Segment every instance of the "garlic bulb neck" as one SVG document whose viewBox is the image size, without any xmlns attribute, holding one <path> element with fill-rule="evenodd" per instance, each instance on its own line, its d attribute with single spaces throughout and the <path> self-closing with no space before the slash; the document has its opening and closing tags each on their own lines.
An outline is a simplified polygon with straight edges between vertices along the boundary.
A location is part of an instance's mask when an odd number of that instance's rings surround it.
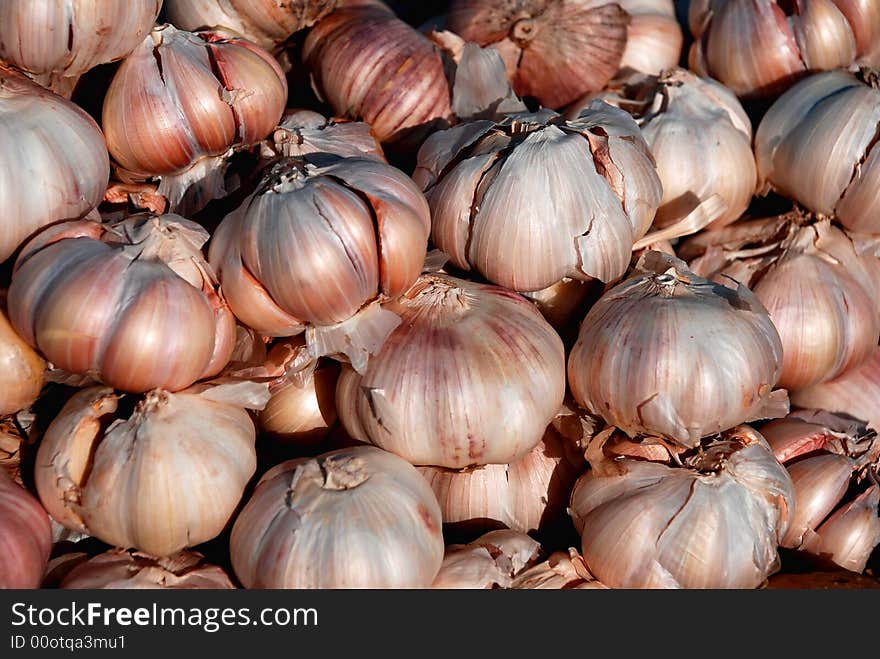
<svg viewBox="0 0 880 659">
<path fill-rule="evenodd" d="M 540 24 L 534 20 L 529 18 L 524 18 L 515 22 L 510 30 L 511 37 L 520 47 L 524 48 L 536 37 L 540 30 Z"/>
<path fill-rule="evenodd" d="M 322 488 L 326 490 L 349 490 L 359 486 L 370 478 L 370 472 L 364 459 L 355 455 L 331 455 L 323 459 L 317 459 L 323 476 Z"/>
</svg>

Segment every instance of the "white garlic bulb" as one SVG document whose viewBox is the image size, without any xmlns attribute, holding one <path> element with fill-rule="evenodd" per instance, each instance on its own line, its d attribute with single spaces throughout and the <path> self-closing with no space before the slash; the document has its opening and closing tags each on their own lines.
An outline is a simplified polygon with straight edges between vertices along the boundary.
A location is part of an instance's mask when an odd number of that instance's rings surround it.
<svg viewBox="0 0 880 659">
<path fill-rule="evenodd" d="M 580 478 L 572 493 L 571 510 L 575 526 L 582 535 L 582 553 L 589 571 L 610 588 L 755 588 L 780 567 L 777 546 L 787 529 L 796 500 L 791 479 L 759 433 L 744 425 L 721 438 L 709 441 L 701 450 L 684 457 L 681 467 L 627 458 L 614 461 L 603 470 L 593 469 Z"/>
<path fill-rule="evenodd" d="M 361 374 L 344 366 L 337 389 L 337 414 L 351 436 L 398 454 L 414 464 L 456 468 L 495 463 L 504 464 L 520 459 L 535 447 L 561 404 L 565 389 L 564 352 L 560 338 L 530 303 L 518 295 L 499 287 L 469 282 L 444 275 L 424 275 L 401 297 L 384 305 L 402 320 Z"/>
<path fill-rule="evenodd" d="M 414 178 L 426 193 L 433 217 L 431 238 L 457 268 L 476 271 L 494 283 L 519 291 L 538 291 L 566 277 L 581 280 L 596 278 L 606 282 L 621 277 L 629 265 L 633 244 L 646 233 L 651 224 L 662 193 L 652 157 L 632 117 L 618 108 L 596 101 L 571 121 L 549 110 L 511 115 L 501 122 L 477 121 L 433 134 L 420 149 Z"/>
<path fill-rule="evenodd" d="M 581 325 L 580 336 L 569 357 L 568 374 L 571 391 L 578 404 L 633 436 L 643 433 L 665 437 L 689 448 L 698 445 L 700 438 L 752 420 L 786 414 L 788 399 L 772 393 L 782 367 L 782 344 L 766 310 L 749 290 L 740 285 L 734 290 L 694 275 L 680 259 L 656 252 L 647 252 L 639 261 L 632 276 L 605 294 L 592 308 Z"/>
<path fill-rule="evenodd" d="M 440 568 L 444 552 L 440 511 L 431 489 L 414 467 L 395 455 L 371 446 L 337 450 L 314 458 L 286 461 L 266 473 L 236 520 L 230 540 L 231 558 L 236 575 L 246 588 L 424 588 L 430 586 Z"/>
</svg>

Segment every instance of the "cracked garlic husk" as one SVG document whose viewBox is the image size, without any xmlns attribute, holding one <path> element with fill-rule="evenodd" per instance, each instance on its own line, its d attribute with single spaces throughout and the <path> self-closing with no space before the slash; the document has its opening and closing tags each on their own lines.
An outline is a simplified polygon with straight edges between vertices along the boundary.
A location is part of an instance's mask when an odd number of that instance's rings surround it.
<svg viewBox="0 0 880 659">
<path fill-rule="evenodd" d="M 698 445 L 701 438 L 752 420 L 781 416 L 788 412 L 788 400 L 783 391 L 772 392 L 781 371 L 783 356 L 781 340 L 765 308 L 749 290 L 740 284 L 735 289 L 713 283 L 691 272 L 682 260 L 657 252 L 648 252 L 641 257 L 632 276 L 608 292 L 590 310 L 581 325 L 579 338 L 568 360 L 568 381 L 576 403 L 632 436 L 644 433 L 664 437 L 690 448 Z"/>
<path fill-rule="evenodd" d="M 443 469 L 436 467 L 418 467 L 430 484 L 441 506 L 445 526 L 459 531 L 476 532 L 503 527 L 524 533 L 537 531 L 542 534 L 551 533 L 567 525 L 566 506 L 571 489 L 583 466 L 583 461 L 560 435 L 548 427 L 541 442 L 523 457 L 508 464 L 491 464 L 464 470 Z"/>
<path fill-rule="evenodd" d="M 439 506 L 429 486 L 412 465 L 392 454 L 376 448 L 362 446 L 329 452 L 317 457 L 286 461 L 263 475 L 252 496 L 235 521 L 230 541 L 231 557 L 236 576 L 246 588 L 425 588 L 431 585 L 442 564 L 444 549 Z"/>
<path fill-rule="evenodd" d="M 688 71 L 679 68 L 666 71 L 660 76 L 636 76 L 623 80 L 597 97 L 633 113 L 654 158 L 663 193 L 654 221 L 654 227 L 665 228 L 682 221 L 695 211 L 704 215 L 691 232 L 701 228 L 718 229 L 739 219 L 750 203 L 755 191 L 757 176 L 752 144 L 752 130 L 750 121 L 737 98 L 727 89 L 711 79 L 699 77 Z M 714 194 L 722 202 L 712 214 L 707 203 Z M 586 103 L 582 102 L 572 106 L 567 116 L 575 116 Z"/>
<path fill-rule="evenodd" d="M 26 490 L 11 479 L 4 470 L 0 468 L 0 589 L 31 589 L 39 587 L 52 547 L 52 536 L 48 515 L 38 501 Z"/>
<path fill-rule="evenodd" d="M 523 457 L 537 445 L 562 402 L 565 389 L 564 349 L 560 338 L 530 302 L 513 292 L 494 286 L 470 282 L 443 275 L 423 275 L 402 297 L 383 305 L 402 319 L 362 374 L 344 366 L 336 393 L 337 412 L 347 432 L 355 439 L 373 444 L 397 454 L 412 463 L 457 469 L 476 465 L 506 464 Z"/>
<path fill-rule="evenodd" d="M 0 4 L 0 58 L 26 72 L 42 85 L 69 97 L 80 75 L 98 65 L 118 60 L 129 54 L 150 30 L 162 7 L 162 0 L 130 0 L 122 4 L 117 0 L 56 0 L 49 2 L 35 2 L 31 0 L 6 0 Z"/>
<path fill-rule="evenodd" d="M 305 109 L 291 109 L 286 111 L 271 137 L 264 142 L 261 149 L 261 155 L 266 158 L 279 157 L 302 157 L 317 154 L 331 154 L 342 157 L 353 157 L 372 158 L 382 162 L 387 162 L 383 151 L 370 126 L 365 123 L 336 118 L 327 118 L 317 112 Z"/>
<path fill-rule="evenodd" d="M 64 578 L 60 585 L 62 589 L 206 589 L 235 589 L 229 577 L 222 568 L 204 562 L 204 557 L 197 552 L 183 551 L 167 557 L 155 557 L 137 551 L 114 549 L 98 555 L 74 567 Z"/>
<path fill-rule="evenodd" d="M 111 156 L 120 165 L 119 176 L 128 180 L 162 179 L 157 193 L 168 197 L 172 210 L 198 209 L 224 193 L 225 155 L 235 146 L 256 144 L 272 132 L 282 115 L 287 97 L 287 82 L 278 64 L 271 55 L 252 43 L 222 31 L 187 32 L 165 24 L 156 26 L 120 66 L 110 85 L 103 105 L 102 124 Z"/>
<path fill-rule="evenodd" d="M 766 308 L 782 340 L 783 363 L 778 386 L 795 391 L 835 378 L 865 360 L 880 338 L 880 319 L 875 301 L 878 294 L 876 273 L 880 261 L 871 250 L 863 251 L 858 240 L 825 220 L 815 221 L 796 211 L 779 217 L 738 223 L 720 231 L 706 232 L 687 241 L 678 251 L 695 272 L 719 282 L 729 281 L 728 276 L 749 287 Z"/>
<path fill-rule="evenodd" d="M 34 83 L 18 72 L 0 63 L 0 141 L 4 146 L 5 155 L 0 163 L 0 181 L 2 220 L 0 224 L 0 261 L 6 261 L 33 232 L 62 219 L 76 219 L 86 216 L 101 202 L 109 177 L 109 159 L 101 130 L 87 114 L 74 104 Z"/>
<path fill-rule="evenodd" d="M 786 466 L 792 478 L 797 501 L 788 531 L 781 541 L 782 546 L 798 549 L 826 558 L 852 571 L 862 572 L 873 550 L 880 542 L 880 490 L 876 481 L 880 455 L 880 443 L 875 432 L 856 419 L 819 410 L 796 411 L 784 419 L 772 421 L 761 430 L 779 460 Z M 851 487 L 870 479 L 870 483 L 854 499 L 843 501 Z"/>
<path fill-rule="evenodd" d="M 274 0 L 165 0 L 164 5 L 168 21 L 179 28 L 193 31 L 208 27 L 220 27 L 233 30 L 264 48 L 271 50 L 283 44 L 293 33 L 311 26 L 332 11 L 337 4 L 337 0 L 289 0 L 282 2 Z"/>
<path fill-rule="evenodd" d="M 870 49 L 880 36 L 880 3 L 875 0 L 796 0 L 792 2 L 779 2 L 775 0 L 714 0 L 709 2 L 694 2 L 690 8 L 690 24 L 695 37 L 689 56 L 690 68 L 699 74 L 716 78 L 740 97 L 763 98 L 776 96 L 809 72 L 822 71 L 849 66 L 860 57 L 868 56 Z"/>
<path fill-rule="evenodd" d="M 636 459 L 594 460 L 593 469 L 580 478 L 571 496 L 571 515 L 582 538 L 582 554 L 589 572 L 609 588 L 756 588 L 781 567 L 776 547 L 786 531 L 795 506 L 795 493 L 790 475 L 774 456 L 763 436 L 747 426 L 740 426 L 722 436 L 706 440 L 699 449 L 680 456 L 680 464 L 667 464 Z"/>
<path fill-rule="evenodd" d="M 428 133 L 451 118 L 450 90 L 439 49 L 427 37 L 397 18 L 389 8 L 380 2 L 347 2 L 311 29 L 303 45 L 303 61 L 310 70 L 314 86 L 336 114 L 363 121 L 370 125 L 382 143 L 405 145 L 422 140 Z"/>
<path fill-rule="evenodd" d="M 433 134 L 420 149 L 414 179 L 422 187 L 431 206 L 433 223 L 431 236 L 435 245 L 450 256 L 451 263 L 464 270 L 474 269 L 492 282 L 515 290 L 529 292 L 544 289 L 566 277 L 579 280 L 594 278 L 607 282 L 622 276 L 629 264 L 633 245 L 649 228 L 663 192 L 651 154 L 633 118 L 621 110 L 596 100 L 574 120 L 568 120 L 549 110 L 511 115 L 501 122 L 477 121 Z"/>
<path fill-rule="evenodd" d="M 397 169 L 369 158 L 331 158 L 313 162 L 307 159 L 283 159 L 268 168 L 255 192 L 222 221 L 210 245 L 210 262 L 215 267 L 232 310 L 242 322 L 266 335 L 291 336 L 304 332 L 313 357 L 342 354 L 360 371 L 400 319 L 379 307 L 378 300 L 402 294 L 418 278 L 425 256 L 431 216 L 426 200 L 412 180 Z"/>
<path fill-rule="evenodd" d="M 569 548 L 568 551 L 557 551 L 550 555 L 547 560 L 523 571 L 514 578 L 509 587 L 515 589 L 543 589 L 550 590 L 573 589 L 607 589 L 607 586 L 596 580 L 586 567 L 583 558 L 575 548 Z"/>
<path fill-rule="evenodd" d="M 873 430 L 880 431 L 880 347 L 874 347 L 864 361 L 850 368 L 836 378 L 792 393 L 791 400 L 793 404 L 803 408 L 820 409 L 847 414 L 860 419 L 864 419 Z"/>
<path fill-rule="evenodd" d="M 673 0 L 619 0 L 618 3 L 629 16 L 626 45 L 620 64 L 618 75 L 633 71 L 659 76 L 663 71 L 676 67 L 680 60 L 684 38 L 676 14 Z"/>
<path fill-rule="evenodd" d="M 176 394 L 156 389 L 141 397 L 121 395 L 106 387 L 88 387 L 74 395 L 48 427 L 36 456 L 35 480 L 39 496 L 50 515 L 66 528 L 83 532 L 116 547 L 134 548 L 154 556 L 166 556 L 217 537 L 230 520 L 256 467 L 255 428 L 244 406 L 259 408 L 269 398 L 265 385 L 246 382 L 200 385 Z"/>
<path fill-rule="evenodd" d="M 765 115 L 756 131 L 755 144 L 759 193 L 773 190 L 793 199 L 812 212 L 835 219 L 849 230 L 873 234 L 880 233 L 880 195 L 875 194 L 880 183 L 880 149 L 877 145 L 880 134 L 880 89 L 864 83 L 850 72 L 840 70 L 814 75 L 796 85 L 778 99 Z"/>
<path fill-rule="evenodd" d="M 58 224 L 44 230 L 24 247 L 15 265 L 8 300 L 10 320 L 20 335 L 58 368 L 76 374 L 88 375 L 115 388 L 131 392 L 142 392 L 159 387 L 170 390 L 181 390 L 199 379 L 215 375 L 226 365 L 235 343 L 235 319 L 226 304 L 200 248 L 208 239 L 208 233 L 200 226 L 177 215 L 135 215 L 115 223 L 80 221 Z"/>
<path fill-rule="evenodd" d="M 520 573 L 530 568 L 541 558 L 541 544 L 522 532 L 503 529 L 490 532 L 465 545 L 447 545 L 442 565 L 432 585 L 433 589 L 480 589 L 509 588 Z"/>
<path fill-rule="evenodd" d="M 522 97 L 535 97 L 544 107 L 560 108 L 586 93 L 601 89 L 619 69 L 627 43 L 627 28 L 630 22 L 629 16 L 619 4 L 600 0 L 565 2 L 542 0 L 456 0 L 449 9 L 446 20 L 448 28 L 468 41 L 484 46 L 492 45 L 501 53 L 515 91 Z"/>
</svg>

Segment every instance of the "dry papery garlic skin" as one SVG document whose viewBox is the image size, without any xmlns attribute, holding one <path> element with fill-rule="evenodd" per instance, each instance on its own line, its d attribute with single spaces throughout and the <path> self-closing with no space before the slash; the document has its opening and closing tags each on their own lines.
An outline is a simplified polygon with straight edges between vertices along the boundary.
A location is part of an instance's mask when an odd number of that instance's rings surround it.
<svg viewBox="0 0 880 659">
<path fill-rule="evenodd" d="M 429 485 L 411 464 L 392 454 L 374 447 L 355 447 L 282 463 L 265 474 L 235 522 L 230 541 L 231 559 L 237 577 L 246 588 L 429 588 L 440 568 L 444 553 L 440 509 Z"/>
<path fill-rule="evenodd" d="M 336 392 L 337 413 L 350 436 L 396 453 L 412 463 L 457 469 L 482 464 L 506 464 L 525 456 L 538 442 L 561 405 L 565 389 L 564 349 L 561 339 L 530 302 L 518 295 L 496 286 L 470 282 L 443 275 L 423 275 L 405 295 L 384 305 L 402 320 L 361 374 L 344 366 Z"/>
<path fill-rule="evenodd" d="M 568 362 L 568 381 L 577 404 L 632 436 L 646 434 L 664 437 L 689 448 L 697 446 L 701 438 L 754 419 L 781 416 L 787 412 L 787 398 L 772 393 L 782 367 L 782 344 L 766 310 L 746 287 L 724 287 L 692 273 L 682 260 L 657 252 L 648 252 L 641 257 L 632 276 L 606 293 L 586 315 Z"/>
<path fill-rule="evenodd" d="M 165 557 L 154 557 L 137 551 L 113 549 L 88 560 L 73 568 L 62 581 L 60 587 L 64 589 L 184 589 L 235 589 L 227 574 L 220 567 L 205 563 L 203 556 L 195 552 L 184 551 Z"/>
<path fill-rule="evenodd" d="M 629 266 L 633 244 L 647 232 L 663 193 L 651 154 L 632 116 L 621 110 L 596 100 L 573 121 L 548 110 L 510 115 L 501 122 L 476 121 L 432 134 L 420 149 L 413 179 L 422 187 L 432 209 L 432 243 L 449 255 L 451 264 L 463 270 L 474 270 L 490 281 L 513 290 L 528 292 L 544 289 L 566 277 L 581 280 L 596 278 L 606 283 L 622 276 Z"/>
<path fill-rule="evenodd" d="M 0 589 L 26 589 L 38 587 L 48 560 L 52 546 L 52 535 L 48 516 L 36 498 L 21 486 L 13 481 L 4 470 L 0 468 Z"/>
</svg>

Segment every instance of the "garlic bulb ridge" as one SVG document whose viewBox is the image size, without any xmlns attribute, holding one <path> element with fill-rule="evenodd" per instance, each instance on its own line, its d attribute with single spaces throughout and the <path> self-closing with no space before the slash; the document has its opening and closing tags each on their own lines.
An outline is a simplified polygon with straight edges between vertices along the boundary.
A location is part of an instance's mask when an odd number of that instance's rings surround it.
<svg viewBox="0 0 880 659">
<path fill-rule="evenodd" d="M 576 118 L 568 121 L 550 110 L 512 115 L 500 122 L 478 121 L 433 134 L 420 149 L 414 178 L 424 191 L 431 206 L 433 223 L 431 236 L 435 245 L 448 254 L 453 265 L 464 270 L 474 269 L 492 282 L 519 291 L 537 291 L 568 277 L 581 280 L 596 278 L 606 282 L 621 276 L 629 265 L 633 243 L 648 231 L 663 191 L 650 152 L 633 119 L 624 111 L 596 101 Z"/>
</svg>

